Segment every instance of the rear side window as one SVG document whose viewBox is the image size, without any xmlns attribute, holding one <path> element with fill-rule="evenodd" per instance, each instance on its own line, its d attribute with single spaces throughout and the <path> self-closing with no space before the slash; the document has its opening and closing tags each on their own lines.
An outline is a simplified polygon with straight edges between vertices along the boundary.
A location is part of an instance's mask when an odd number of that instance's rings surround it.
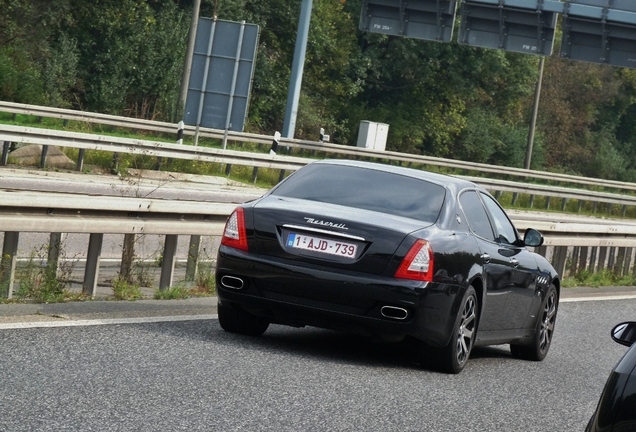
<svg viewBox="0 0 636 432">
<path fill-rule="evenodd" d="M 358 167 L 321 164 L 315 164 L 304 167 L 275 189 L 271 195 L 303 199 L 352 207 L 396 215 L 431 223 L 436 221 L 440 213 L 445 198 L 445 188 L 426 181 L 402 175 Z"/>
<path fill-rule="evenodd" d="M 494 241 L 494 237 L 493 230 L 483 205 L 476 192 L 472 191 L 468 191 L 461 194 L 459 199 L 466 218 L 470 227 L 475 234 L 487 240 Z"/>
</svg>

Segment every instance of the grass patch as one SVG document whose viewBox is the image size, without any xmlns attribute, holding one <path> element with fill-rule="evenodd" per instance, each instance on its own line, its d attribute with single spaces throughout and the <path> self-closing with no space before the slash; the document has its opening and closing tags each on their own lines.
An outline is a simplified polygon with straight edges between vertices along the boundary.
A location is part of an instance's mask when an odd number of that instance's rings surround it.
<svg viewBox="0 0 636 432">
<path fill-rule="evenodd" d="M 123 278 L 119 277 L 113 281 L 113 286 L 114 298 L 117 300 L 134 300 L 143 298 L 139 284 L 130 283 Z"/>
<path fill-rule="evenodd" d="M 154 300 L 167 300 L 182 299 L 186 299 L 190 297 L 190 291 L 187 287 L 177 285 L 164 290 L 156 290 L 154 296 Z"/>
<path fill-rule="evenodd" d="M 610 270 L 604 270 L 597 272 L 591 272 L 587 270 L 583 270 L 574 275 L 563 279 L 562 284 L 565 287 L 589 286 L 590 287 L 615 286 L 636 286 L 636 276 L 632 275 L 619 275 Z"/>
</svg>

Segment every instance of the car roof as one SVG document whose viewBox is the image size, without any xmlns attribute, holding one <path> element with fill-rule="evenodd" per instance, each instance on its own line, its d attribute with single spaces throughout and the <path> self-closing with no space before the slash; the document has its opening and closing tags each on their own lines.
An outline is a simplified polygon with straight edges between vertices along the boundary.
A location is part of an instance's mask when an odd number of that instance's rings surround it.
<svg viewBox="0 0 636 432">
<path fill-rule="evenodd" d="M 435 173 L 417 169 L 371 162 L 352 160 L 326 159 L 321 161 L 312 162 L 312 164 L 324 164 L 348 166 L 376 170 L 407 176 L 423 180 L 439 185 L 443 187 L 457 191 L 467 188 L 485 190 L 471 181 L 448 175 Z"/>
</svg>

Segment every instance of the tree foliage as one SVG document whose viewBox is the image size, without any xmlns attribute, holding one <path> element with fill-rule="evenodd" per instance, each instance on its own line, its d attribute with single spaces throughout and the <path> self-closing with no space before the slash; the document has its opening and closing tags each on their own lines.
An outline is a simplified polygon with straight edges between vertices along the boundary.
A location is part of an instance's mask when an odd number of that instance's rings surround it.
<svg viewBox="0 0 636 432">
<path fill-rule="evenodd" d="M 517 167 L 523 166 L 538 68 L 538 57 L 493 50 L 473 48 L 454 43 L 444 44 L 362 32 L 358 28 L 362 0 L 314 0 L 295 137 L 315 140 L 323 127 L 336 143 L 355 146 L 360 120 L 370 120 L 390 124 L 387 149 Z M 63 107 L 169 121 L 178 121 L 178 100 L 194 0 L 55 0 L 0 0 L 0 96 L 3 100 Z M 547 59 L 533 154 L 533 168 L 569 172 L 591 176 L 636 181 L 636 71 L 564 60 L 555 55 Z M 281 129 L 284 120 L 301 0 L 202 0 L 201 16 L 259 24 L 260 37 L 246 129 L 253 132 L 270 133 Z"/>
</svg>

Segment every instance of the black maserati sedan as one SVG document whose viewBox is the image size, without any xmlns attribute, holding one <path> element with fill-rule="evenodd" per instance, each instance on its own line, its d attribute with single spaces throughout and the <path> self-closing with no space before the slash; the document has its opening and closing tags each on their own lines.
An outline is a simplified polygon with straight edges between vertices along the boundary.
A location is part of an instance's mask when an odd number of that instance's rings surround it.
<svg viewBox="0 0 636 432">
<path fill-rule="evenodd" d="M 612 339 L 620 344 L 631 347 L 613 369 L 606 383 L 595 412 L 587 425 L 586 432 L 628 432 L 636 431 L 636 322 L 624 322 L 615 326 L 611 333 Z"/>
<path fill-rule="evenodd" d="M 261 336 L 271 323 L 300 327 L 311 326 L 350 332 L 389 342 L 415 339 L 420 362 L 450 373 L 463 371 L 474 345 L 509 344 L 513 357 L 537 361 L 543 360 L 551 345 L 557 313 L 560 283 L 554 268 L 543 257 L 526 248 L 542 246 L 543 236 L 535 229 L 527 229 L 522 238 L 496 200 L 482 187 L 461 179 L 414 169 L 360 161 L 326 160 L 312 163 L 298 170 L 258 199 L 239 206 L 228 219 L 218 253 L 216 271 L 219 323 L 225 331 L 254 336 Z"/>
</svg>

